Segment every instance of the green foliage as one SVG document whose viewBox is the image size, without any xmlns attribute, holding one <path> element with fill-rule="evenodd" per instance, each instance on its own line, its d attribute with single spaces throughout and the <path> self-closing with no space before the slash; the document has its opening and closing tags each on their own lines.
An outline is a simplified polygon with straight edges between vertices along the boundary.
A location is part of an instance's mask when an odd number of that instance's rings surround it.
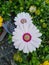
<svg viewBox="0 0 49 65">
<path fill-rule="evenodd" d="M 45 60 L 49 60 L 49 54 L 48 54 L 45 59 Z"/>
</svg>

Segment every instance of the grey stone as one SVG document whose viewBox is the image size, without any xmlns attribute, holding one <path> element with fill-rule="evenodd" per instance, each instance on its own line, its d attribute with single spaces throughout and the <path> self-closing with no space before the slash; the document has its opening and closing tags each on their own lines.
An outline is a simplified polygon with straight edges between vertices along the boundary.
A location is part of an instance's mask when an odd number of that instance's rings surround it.
<svg viewBox="0 0 49 65">
<path fill-rule="evenodd" d="M 12 34 L 12 32 L 13 32 L 15 27 L 14 22 L 13 24 L 11 20 L 8 21 L 4 23 L 3 24 L 4 29 L 10 34 Z"/>
<path fill-rule="evenodd" d="M 3 29 L 3 31 L 1 35 L 0 36 L 0 41 L 2 41 L 6 34 L 7 33 L 5 29 Z"/>
</svg>

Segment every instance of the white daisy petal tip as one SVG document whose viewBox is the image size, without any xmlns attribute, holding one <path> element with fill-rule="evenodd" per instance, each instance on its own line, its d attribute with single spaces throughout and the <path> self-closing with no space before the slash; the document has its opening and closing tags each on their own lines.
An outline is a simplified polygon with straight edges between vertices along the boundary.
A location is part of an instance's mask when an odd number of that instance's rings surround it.
<svg viewBox="0 0 49 65">
<path fill-rule="evenodd" d="M 40 36 L 42 36 L 42 33 L 40 33 Z"/>
<path fill-rule="evenodd" d="M 29 53 L 29 51 L 27 50 L 23 50 L 24 53 Z"/>
<path fill-rule="evenodd" d="M 12 33 L 13 36 L 14 32 L 14 30 Z"/>
<path fill-rule="evenodd" d="M 17 19 L 17 17 L 15 17 L 14 20 L 15 22 Z"/>
</svg>

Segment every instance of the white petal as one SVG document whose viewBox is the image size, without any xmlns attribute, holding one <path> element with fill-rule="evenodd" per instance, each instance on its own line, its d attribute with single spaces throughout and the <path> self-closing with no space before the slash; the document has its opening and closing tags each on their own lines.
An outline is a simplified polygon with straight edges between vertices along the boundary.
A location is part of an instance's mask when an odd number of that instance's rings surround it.
<svg viewBox="0 0 49 65">
<path fill-rule="evenodd" d="M 14 21 L 17 21 L 17 17 L 16 18 L 15 16 Z"/>
<path fill-rule="evenodd" d="M 29 32 L 34 32 L 34 34 L 37 30 L 38 33 L 36 26 L 35 28 L 34 24 L 30 23 L 29 28 Z"/>
<path fill-rule="evenodd" d="M 18 25 L 18 22 L 14 22 L 15 25 Z"/>
<path fill-rule="evenodd" d="M 23 30 L 22 32 L 21 28 L 15 28 L 15 32 L 14 30 L 13 35 L 17 35 L 15 34 L 19 35 L 22 35 L 23 34 Z"/>
<path fill-rule="evenodd" d="M 39 37 L 43 35 L 40 33 L 35 34 L 36 37 Z"/>
<path fill-rule="evenodd" d="M 16 39 L 15 40 L 23 38 L 22 37 L 22 35 L 20 34 L 15 33 L 17 34 L 13 36 L 12 39 Z"/>
<path fill-rule="evenodd" d="M 29 51 L 31 52 L 36 50 L 34 46 L 30 43 L 29 42 L 28 47 Z"/>
<path fill-rule="evenodd" d="M 20 13 L 16 15 L 18 16 L 16 17 L 21 17 L 21 13 Z"/>
<path fill-rule="evenodd" d="M 16 49 L 19 47 L 20 43 L 15 42 L 14 45 Z"/>
<path fill-rule="evenodd" d="M 39 48 L 39 45 L 42 43 L 38 43 L 33 41 L 31 43 L 35 48 Z"/>
<path fill-rule="evenodd" d="M 39 33 L 33 33 L 32 36 L 33 38 L 37 38 L 41 36 L 43 34 Z"/>
<path fill-rule="evenodd" d="M 25 47 L 24 43 L 21 43 L 21 45 L 19 47 L 20 52 L 22 49 L 23 51 L 24 45 Z"/>
<path fill-rule="evenodd" d="M 33 38 L 32 40 L 36 43 L 41 43 L 42 40 L 39 38 Z"/>
<path fill-rule="evenodd" d="M 26 17 L 28 17 L 28 19 L 32 20 L 31 16 L 27 13 L 26 12 Z"/>
<path fill-rule="evenodd" d="M 27 44 L 25 44 L 25 46 L 23 50 L 24 53 L 29 53 L 29 51 L 27 47 Z"/>
<path fill-rule="evenodd" d="M 23 28 L 26 33 L 28 30 L 28 24 L 23 24 Z"/>
</svg>

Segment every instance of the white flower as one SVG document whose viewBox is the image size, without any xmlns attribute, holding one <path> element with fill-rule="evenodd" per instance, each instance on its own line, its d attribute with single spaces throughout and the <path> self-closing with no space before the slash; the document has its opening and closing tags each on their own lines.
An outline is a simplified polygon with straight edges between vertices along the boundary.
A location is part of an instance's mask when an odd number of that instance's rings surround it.
<svg viewBox="0 0 49 65">
<path fill-rule="evenodd" d="M 32 19 L 30 15 L 29 14 L 29 13 L 22 12 L 16 15 L 18 16 L 14 18 L 15 24 L 16 25 L 23 25 L 24 23 L 28 23 L 32 22 Z"/>
<path fill-rule="evenodd" d="M 24 53 L 28 53 L 36 50 L 36 48 L 39 48 L 39 46 L 41 43 L 41 39 L 39 37 L 43 34 L 39 33 L 39 31 L 34 24 L 30 23 L 29 25 L 28 23 L 28 26 L 24 24 L 23 25 L 23 29 L 22 29 L 18 26 L 19 27 L 15 28 L 15 32 L 14 30 L 12 40 L 14 43 L 15 48 L 20 50 L 21 52 L 23 50 Z"/>
<path fill-rule="evenodd" d="M 34 5 L 30 7 L 29 10 L 32 14 L 33 13 L 36 11 L 36 5 L 35 7 Z"/>
<path fill-rule="evenodd" d="M 22 12 L 18 14 L 17 13 L 17 17 L 15 17 L 14 21 L 15 19 L 15 25 L 17 25 L 21 28 L 23 28 L 24 23 L 26 27 L 26 24 L 28 27 L 27 23 L 28 24 L 32 23 L 32 18 L 29 13 Z"/>
</svg>

